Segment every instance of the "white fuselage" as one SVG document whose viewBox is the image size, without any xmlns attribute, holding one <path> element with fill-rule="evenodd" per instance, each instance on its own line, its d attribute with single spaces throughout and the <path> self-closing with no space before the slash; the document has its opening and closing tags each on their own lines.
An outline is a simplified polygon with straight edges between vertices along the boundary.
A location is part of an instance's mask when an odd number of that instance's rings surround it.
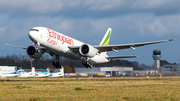
<svg viewBox="0 0 180 101">
<path fill-rule="evenodd" d="M 28 78 L 35 77 L 35 73 L 24 73 L 17 76 L 20 78 L 27 78 L 30 77 Z"/>
<path fill-rule="evenodd" d="M 20 74 L 0 74 L 0 78 L 11 78 L 16 77 Z"/>
<path fill-rule="evenodd" d="M 77 40 L 67 36 L 61 33 L 59 33 L 48 28 L 42 27 L 36 27 L 32 28 L 37 30 L 30 30 L 29 34 L 29 38 L 34 42 L 35 42 L 40 45 L 47 48 L 52 51 L 53 51 L 54 54 L 68 58 L 73 59 L 79 60 L 82 59 L 82 55 L 75 53 L 68 48 L 71 46 L 80 46 L 84 44 L 83 42 Z M 106 55 L 100 54 L 98 54 L 91 58 L 89 58 L 89 61 L 94 64 L 96 63 L 100 63 L 109 62 L 108 58 L 107 60 L 105 56 Z"/>
<path fill-rule="evenodd" d="M 62 67 L 59 72 L 54 73 L 50 73 L 50 76 L 48 77 L 55 77 L 55 78 L 64 76 L 64 67 Z"/>
<path fill-rule="evenodd" d="M 63 74 L 59 73 L 51 73 L 49 77 L 56 77 L 54 78 L 65 76 Z"/>
<path fill-rule="evenodd" d="M 34 77 L 38 78 L 49 77 L 50 75 L 50 73 L 46 73 L 48 74 L 36 74 L 36 76 Z"/>
</svg>

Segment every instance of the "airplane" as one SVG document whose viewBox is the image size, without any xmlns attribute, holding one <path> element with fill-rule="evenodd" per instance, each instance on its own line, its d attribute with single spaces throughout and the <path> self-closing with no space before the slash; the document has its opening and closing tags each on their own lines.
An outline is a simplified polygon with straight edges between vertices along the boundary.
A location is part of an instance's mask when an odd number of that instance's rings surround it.
<svg viewBox="0 0 180 101">
<path fill-rule="evenodd" d="M 78 73 L 77 75 L 81 77 L 88 77 L 88 74 L 86 73 Z"/>
<path fill-rule="evenodd" d="M 35 73 L 35 77 L 40 78 L 47 77 L 51 76 L 50 75 L 49 67 L 48 66 L 45 72 L 37 73 Z"/>
<path fill-rule="evenodd" d="M 61 68 L 62 65 L 60 63 L 61 58 L 64 57 L 71 59 L 80 60 L 82 61 L 82 66 L 83 64 L 86 68 L 91 67 L 89 68 L 93 67 L 93 64 L 103 63 L 108 62 L 112 59 L 117 58 L 134 58 L 139 56 L 109 56 L 108 57 L 107 52 L 110 51 L 118 52 L 118 50 L 131 48 L 131 49 L 135 50 L 135 47 L 138 47 L 153 44 L 165 42 L 169 41 L 173 41 L 174 39 L 165 40 L 148 42 L 139 43 L 125 44 L 109 45 L 110 38 L 112 29 L 110 28 L 108 28 L 108 29 L 102 40 L 99 45 L 91 45 L 80 41 L 70 37 L 58 32 L 48 28 L 44 27 L 35 27 L 31 29 L 30 30 L 28 35 L 33 44 L 35 45 L 31 45 L 27 47 L 26 47 L 11 45 L 6 43 L 5 45 L 19 48 L 26 49 L 26 51 L 29 57 L 36 59 L 39 59 L 45 52 L 50 54 L 51 56 L 55 57 L 55 62 L 54 60 L 52 64 L 57 68 Z"/>
<path fill-rule="evenodd" d="M 60 77 L 64 76 L 64 68 L 62 67 L 61 69 L 59 68 L 57 73 L 50 73 L 50 76 L 48 77 Z"/>
<path fill-rule="evenodd" d="M 4 73 L 0 74 L 0 78 L 11 78 L 16 77 L 21 73 L 22 67 L 17 67 L 17 68 L 16 72 L 6 73 Z"/>
<path fill-rule="evenodd" d="M 35 69 L 36 68 L 32 67 L 31 72 L 27 73 L 22 73 L 17 76 L 19 78 L 24 78 L 31 77 L 35 77 Z"/>
<path fill-rule="evenodd" d="M 68 77 L 77 77 L 77 74 L 75 73 L 65 73 L 65 76 Z"/>
</svg>

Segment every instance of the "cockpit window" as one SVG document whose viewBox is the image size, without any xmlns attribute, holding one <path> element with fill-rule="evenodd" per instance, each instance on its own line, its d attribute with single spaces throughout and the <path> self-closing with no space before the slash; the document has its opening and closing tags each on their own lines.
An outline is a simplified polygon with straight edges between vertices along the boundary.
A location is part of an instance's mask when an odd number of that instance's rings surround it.
<svg viewBox="0 0 180 101">
<path fill-rule="evenodd" d="M 30 29 L 30 31 L 35 31 L 39 32 L 39 30 L 37 29 Z"/>
</svg>

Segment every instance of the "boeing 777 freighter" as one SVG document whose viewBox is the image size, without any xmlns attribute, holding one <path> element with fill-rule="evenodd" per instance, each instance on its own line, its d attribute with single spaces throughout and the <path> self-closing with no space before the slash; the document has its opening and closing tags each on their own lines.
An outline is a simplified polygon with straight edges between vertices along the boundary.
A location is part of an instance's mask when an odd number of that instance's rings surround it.
<svg viewBox="0 0 180 101">
<path fill-rule="evenodd" d="M 135 50 L 135 47 L 138 47 L 146 45 L 160 43 L 170 41 L 172 41 L 172 39 L 166 40 L 149 42 L 141 43 L 124 44 L 112 45 L 108 45 L 109 43 L 112 29 L 110 28 L 108 29 L 101 42 L 99 45 L 92 45 L 85 43 L 82 42 L 70 37 L 63 34 L 55 31 L 51 29 L 44 27 L 35 27 L 30 30 L 28 35 L 29 35 L 30 40 L 33 42 L 34 46 L 33 45 L 26 47 L 16 46 L 7 44 L 5 45 L 26 49 L 26 51 L 29 57 L 37 59 L 41 57 L 45 52 L 49 53 L 50 55 L 55 57 L 56 59 L 57 60 L 53 62 L 53 65 L 57 68 L 61 68 L 60 60 L 62 56 L 70 59 L 81 60 L 83 65 L 87 68 L 93 66 L 93 64 L 103 63 L 111 61 L 110 60 L 110 59 L 117 58 L 129 58 L 138 57 L 136 56 L 108 56 L 106 53 L 109 51 L 113 51 L 118 52 L 118 50 L 130 48 L 134 50 Z M 43 47 L 38 47 L 41 46 Z"/>
</svg>

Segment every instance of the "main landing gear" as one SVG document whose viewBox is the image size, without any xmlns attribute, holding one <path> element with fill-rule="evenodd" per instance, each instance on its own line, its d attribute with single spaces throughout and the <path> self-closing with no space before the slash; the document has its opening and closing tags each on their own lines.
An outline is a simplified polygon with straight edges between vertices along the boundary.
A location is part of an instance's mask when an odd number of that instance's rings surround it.
<svg viewBox="0 0 180 101">
<path fill-rule="evenodd" d="M 88 60 L 90 60 L 88 58 L 84 58 L 82 62 L 82 66 L 83 64 L 87 69 L 88 67 L 92 68 L 93 67 L 93 63 L 92 65 Z"/>
<path fill-rule="evenodd" d="M 53 61 L 52 64 L 53 66 L 57 68 L 57 69 L 62 68 L 62 66 L 59 61 L 62 57 L 56 56 L 55 55 L 56 61 L 57 62 Z"/>
<path fill-rule="evenodd" d="M 82 62 L 82 66 L 83 64 L 87 69 L 88 67 L 92 68 L 94 66 L 88 61 L 84 62 Z"/>
</svg>

